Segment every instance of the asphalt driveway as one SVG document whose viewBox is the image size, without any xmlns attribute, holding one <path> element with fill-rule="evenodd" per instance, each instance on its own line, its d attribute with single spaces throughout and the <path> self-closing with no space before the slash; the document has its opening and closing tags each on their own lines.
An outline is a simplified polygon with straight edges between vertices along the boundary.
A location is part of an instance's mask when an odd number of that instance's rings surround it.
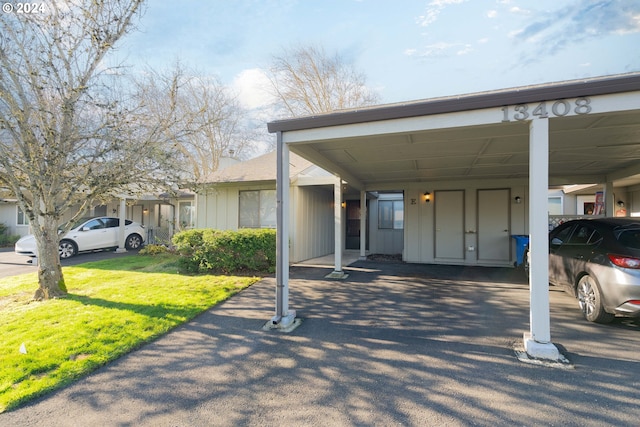
<svg viewBox="0 0 640 427">
<path fill-rule="evenodd" d="M 528 287 L 519 271 L 507 269 L 394 264 L 360 261 L 348 268 L 349 276 L 344 282 L 323 279 L 330 270 L 315 266 L 296 267 L 291 270 L 290 303 L 304 322 L 290 334 L 275 331 L 265 332 L 260 328 L 273 315 L 274 279 L 263 280 L 160 339 L 99 370 L 75 384 L 20 409 L 0 415 L 0 426 L 58 426 L 81 425 L 122 426 L 236 426 L 241 425 L 350 426 L 503 425 L 636 426 L 640 417 L 640 360 L 640 322 L 620 319 L 610 325 L 594 325 L 583 320 L 571 297 L 551 287 L 552 338 L 571 362 L 571 367 L 557 368 L 523 363 L 515 357 L 514 348 L 522 343 L 522 334 L 528 330 Z"/>
</svg>

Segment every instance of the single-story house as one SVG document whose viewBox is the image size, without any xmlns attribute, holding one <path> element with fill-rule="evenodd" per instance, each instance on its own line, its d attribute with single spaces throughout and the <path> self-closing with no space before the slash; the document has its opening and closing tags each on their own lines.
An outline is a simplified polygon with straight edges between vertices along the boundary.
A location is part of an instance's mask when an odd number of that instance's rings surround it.
<svg viewBox="0 0 640 427">
<path fill-rule="evenodd" d="M 113 199 L 106 203 L 94 206 L 87 212 L 86 216 L 111 216 L 120 217 L 121 209 L 123 209 L 123 217 L 140 223 L 145 226 L 147 233 L 146 239 L 147 243 L 157 243 L 162 244 L 169 243 L 174 233 L 180 230 L 194 228 L 196 219 L 195 204 L 195 193 L 187 190 L 181 190 L 173 194 L 163 193 L 154 195 L 132 196 L 131 195 Z M 15 198 L 0 199 L 0 222 L 6 226 L 8 235 L 24 236 L 31 232 L 28 218 L 21 210 Z M 70 212 L 62 221 L 69 220 Z"/>
<path fill-rule="evenodd" d="M 403 259 L 408 262 L 488 266 L 512 266 L 515 252 L 513 235 L 530 235 L 531 330 L 525 336 L 525 350 L 537 357 L 556 359 L 559 351 L 550 342 L 548 295 L 548 269 L 549 189 L 563 185 L 600 184 L 603 188 L 599 207 L 603 215 L 614 215 L 619 196 L 633 213 L 640 209 L 640 72 L 620 75 L 539 85 L 350 110 L 267 123 L 269 131 L 275 134 L 277 145 L 277 224 L 279 232 L 274 325 L 289 327 L 295 318 L 295 311 L 288 308 L 289 230 L 292 200 L 288 183 L 290 154 L 295 154 L 334 175 L 336 277 L 341 273 L 342 229 L 343 216 L 337 206 L 344 194 L 359 193 L 362 207 L 371 192 L 395 192 L 403 194 Z M 361 210 L 360 251 L 364 253 L 367 241 L 365 210 Z"/>
</svg>

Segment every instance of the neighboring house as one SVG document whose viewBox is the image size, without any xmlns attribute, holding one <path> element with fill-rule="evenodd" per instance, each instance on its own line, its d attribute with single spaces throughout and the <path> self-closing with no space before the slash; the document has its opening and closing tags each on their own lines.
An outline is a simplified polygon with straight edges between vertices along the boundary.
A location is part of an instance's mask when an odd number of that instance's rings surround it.
<svg viewBox="0 0 640 427">
<path fill-rule="evenodd" d="M 626 217 L 631 216 L 640 216 L 640 187 L 636 186 L 623 187 L 619 186 L 614 188 L 613 207 L 606 213 L 604 198 L 606 189 L 604 185 L 592 184 L 584 184 L 580 185 L 566 185 L 549 190 L 548 194 L 549 230 L 570 219 L 608 216 Z"/>
<path fill-rule="evenodd" d="M 16 199 L 8 198 L 0 198 L 0 223 L 4 224 L 7 228 L 6 235 L 14 235 L 23 236 L 29 234 L 29 219 L 19 207 Z"/>
<path fill-rule="evenodd" d="M 136 198 L 129 197 L 124 199 L 125 217 L 144 225 L 149 235 L 145 236 L 147 243 L 169 243 L 173 234 L 178 231 L 195 227 L 196 218 L 195 211 L 195 193 L 185 190 L 180 190 L 174 196 L 166 193 L 155 195 L 147 195 Z M 28 218 L 19 207 L 16 199 L 0 199 L 0 222 L 7 226 L 8 234 L 23 236 L 31 233 Z M 122 201 L 114 198 L 111 202 L 95 206 L 87 212 L 86 216 L 120 216 Z M 63 218 L 63 222 L 69 218 L 70 214 Z"/>
<path fill-rule="evenodd" d="M 172 194 L 167 193 L 153 194 L 148 194 L 140 196 L 124 196 L 124 199 L 114 198 L 109 202 L 92 207 L 85 216 L 120 216 L 121 206 L 125 207 L 124 217 L 144 225 L 147 232 L 146 243 L 168 244 L 176 232 L 196 227 L 196 211 L 195 192 L 188 190 L 181 189 Z M 28 217 L 22 211 L 19 207 L 16 199 L 10 197 L 0 198 L 0 222 L 7 226 L 7 234 L 23 236 L 31 233 Z M 219 171 L 236 164 L 240 161 L 230 155 L 219 158 Z M 72 216 L 70 211 L 60 222 L 64 222 Z"/>
</svg>

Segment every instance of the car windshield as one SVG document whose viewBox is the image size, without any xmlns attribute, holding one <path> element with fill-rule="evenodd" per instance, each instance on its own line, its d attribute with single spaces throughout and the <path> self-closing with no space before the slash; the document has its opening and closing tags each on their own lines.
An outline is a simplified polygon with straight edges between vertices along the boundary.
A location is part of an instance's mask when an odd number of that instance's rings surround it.
<svg viewBox="0 0 640 427">
<path fill-rule="evenodd" d="M 85 222 L 91 219 L 93 217 L 83 217 L 78 219 L 72 224 L 71 229 L 75 229 L 76 228 Z M 60 231 L 62 231 L 64 227 L 66 227 L 69 223 L 70 222 L 66 222 L 62 224 L 58 227 L 59 232 Z"/>
<path fill-rule="evenodd" d="M 628 248 L 635 249 L 640 249 L 640 228 L 638 229 L 627 229 L 623 230 L 619 233 L 617 237 L 619 242 L 623 245 Z"/>
</svg>

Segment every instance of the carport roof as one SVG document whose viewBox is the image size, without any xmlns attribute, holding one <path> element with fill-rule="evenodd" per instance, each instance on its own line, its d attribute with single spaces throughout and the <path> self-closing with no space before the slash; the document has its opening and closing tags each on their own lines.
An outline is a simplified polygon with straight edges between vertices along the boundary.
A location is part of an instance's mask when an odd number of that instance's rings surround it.
<svg viewBox="0 0 640 427">
<path fill-rule="evenodd" d="M 443 97 L 343 110 L 324 114 L 279 120 L 268 123 L 268 131 L 272 133 L 280 131 L 290 131 L 367 122 L 455 112 L 509 105 L 539 102 L 547 100 L 620 93 L 640 90 L 640 72 L 609 76 L 518 87 L 491 91 Z"/>
<path fill-rule="evenodd" d="M 330 172 L 337 174 L 357 188 L 371 190 L 391 187 L 397 183 L 468 179 L 504 179 L 527 178 L 529 174 L 529 129 L 527 120 L 500 120 L 503 108 L 508 105 L 513 118 L 514 106 L 528 103 L 529 112 L 544 102 L 549 111 L 559 102 L 566 102 L 554 118 L 550 113 L 549 162 L 549 185 L 615 182 L 616 187 L 640 183 L 640 73 L 592 78 L 463 95 L 376 106 L 270 122 L 267 129 L 271 132 L 280 132 L 291 150 Z M 589 114 L 567 114 L 561 110 L 570 102 L 573 109 L 577 98 L 633 93 L 632 102 L 613 112 L 609 107 L 619 99 L 599 102 Z M 477 120 L 468 120 L 477 113 Z"/>
</svg>

